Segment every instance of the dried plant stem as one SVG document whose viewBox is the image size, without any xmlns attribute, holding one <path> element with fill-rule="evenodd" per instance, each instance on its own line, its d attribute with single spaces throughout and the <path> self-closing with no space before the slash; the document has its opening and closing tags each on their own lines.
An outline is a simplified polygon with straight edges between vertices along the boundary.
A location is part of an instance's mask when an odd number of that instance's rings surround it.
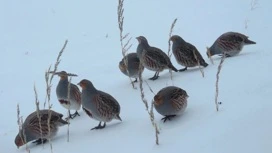
<svg viewBox="0 0 272 153">
<path fill-rule="evenodd" d="M 203 78 L 204 78 L 204 72 L 200 64 L 200 62 L 197 56 L 196 57 L 196 52 L 197 51 L 193 50 L 194 58 L 197 60 L 198 66 Z"/>
<path fill-rule="evenodd" d="M 18 103 L 17 105 L 17 122 L 19 129 L 19 135 L 22 140 L 24 140 L 25 143 L 26 141 L 26 137 L 25 132 L 23 129 L 23 118 L 24 117 L 20 116 L 20 108 Z M 30 153 L 30 148 L 29 150 L 28 146 L 26 142 L 26 150 L 28 153 Z"/>
<path fill-rule="evenodd" d="M 72 77 L 69 78 L 68 91 L 67 90 L 68 94 L 68 101 L 70 102 L 70 95 L 71 85 Z M 67 141 L 68 143 L 70 139 L 69 135 L 70 137 L 70 133 L 69 128 L 70 124 L 68 124 L 67 133 Z M 69 105 L 68 114 L 67 120 L 69 123 L 70 119 L 70 104 Z"/>
<path fill-rule="evenodd" d="M 139 80 L 140 92 L 142 101 L 144 104 L 148 113 L 152 124 L 155 129 L 156 144 L 159 145 L 159 140 L 158 133 L 159 135 L 159 130 L 156 123 L 155 124 L 155 120 L 153 110 L 154 106 L 154 102 L 152 101 L 151 107 L 150 111 L 149 108 L 148 103 L 146 99 L 145 98 L 144 90 L 143 87 L 142 72 L 140 69 L 139 74 Z M 148 85 L 151 92 L 154 93 L 150 86 Z"/>
<path fill-rule="evenodd" d="M 124 15 L 123 17 L 124 10 L 123 6 L 124 0 L 119 0 L 118 3 L 117 13 L 118 15 L 118 23 L 120 38 L 120 43 L 122 51 L 122 54 L 124 58 L 124 65 L 125 63 L 127 73 L 129 74 L 129 72 L 127 68 L 128 68 L 128 61 L 126 57 L 126 55 L 127 51 L 131 48 L 132 44 L 130 44 L 130 42 L 132 38 L 133 37 L 128 38 L 128 40 L 127 38 L 129 35 L 129 33 L 127 33 L 124 35 L 123 36 L 123 31 Z M 135 85 L 130 76 L 129 79 L 131 83 L 133 88 L 136 89 Z M 126 38 L 127 40 L 126 42 L 124 45 L 124 41 Z"/>
<path fill-rule="evenodd" d="M 171 25 L 169 33 L 168 48 L 168 57 L 171 58 L 172 54 L 170 52 L 171 50 L 171 46 L 170 39 L 172 35 L 173 30 L 177 20 L 177 18 L 175 18 Z M 170 77 L 173 85 L 173 79 L 172 70 L 169 70 L 170 74 Z"/>
<path fill-rule="evenodd" d="M 54 66 L 53 74 L 57 71 L 58 66 L 61 60 L 60 61 L 60 56 L 61 58 L 62 54 L 64 51 L 68 42 L 68 40 L 65 40 L 65 42 L 62 48 L 59 53 Z M 49 82 L 51 83 L 53 79 L 54 75 L 53 76 L 52 74 Z"/>
<path fill-rule="evenodd" d="M 51 81 L 53 81 L 49 79 L 49 77 L 50 71 L 51 65 L 46 73 L 45 71 L 46 90 L 46 96 L 48 107 L 48 112 L 49 116 L 47 122 L 48 127 L 48 131 L 49 135 L 51 135 L 51 128 L 50 123 L 52 115 L 51 112 L 52 105 L 50 101 L 51 99 L 51 85 L 52 87 Z M 51 152 L 52 153 L 53 153 L 53 149 L 51 141 L 51 138 L 49 137 L 48 141 L 49 139 L 49 141 Z"/>
<path fill-rule="evenodd" d="M 259 5 L 258 0 L 251 0 L 251 5 L 250 10 L 252 11 L 256 9 L 257 7 L 258 9 L 258 3 Z"/>
<path fill-rule="evenodd" d="M 219 75 L 221 71 L 223 63 L 226 57 L 225 52 L 221 58 L 220 64 L 219 64 L 216 76 L 216 90 L 215 99 L 216 111 L 219 111 L 218 99 L 219 91 Z"/>
<path fill-rule="evenodd" d="M 168 56 L 170 59 L 172 54 L 170 53 L 171 49 L 171 46 L 170 39 L 172 35 L 173 30 L 177 20 L 177 18 L 175 18 L 171 25 L 169 34 L 168 47 Z"/>
<path fill-rule="evenodd" d="M 40 131 L 41 139 L 43 139 L 43 133 L 41 123 L 41 119 L 40 115 L 39 111 L 40 113 L 39 105 L 40 101 L 39 103 L 37 91 L 35 84 L 34 83 L 34 87 L 35 101 L 36 109 L 37 117 L 39 121 L 39 129 Z M 43 145 L 43 142 L 42 143 Z"/>
</svg>

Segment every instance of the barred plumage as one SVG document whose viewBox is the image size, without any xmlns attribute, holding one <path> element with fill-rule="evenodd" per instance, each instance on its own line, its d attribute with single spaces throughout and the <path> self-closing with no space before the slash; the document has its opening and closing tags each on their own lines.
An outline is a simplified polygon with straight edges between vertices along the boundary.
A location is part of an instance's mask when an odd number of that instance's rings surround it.
<svg viewBox="0 0 272 153">
<path fill-rule="evenodd" d="M 127 76 L 132 77 L 130 78 L 135 78 L 135 81 L 133 82 L 137 82 L 137 80 L 139 73 L 140 69 L 142 72 L 144 69 L 144 68 L 141 64 L 140 66 L 140 61 L 136 53 L 130 53 L 126 55 L 119 63 L 119 68 L 121 72 Z M 125 58 L 127 61 L 126 65 L 125 63 Z"/>
<path fill-rule="evenodd" d="M 151 78 L 149 79 L 154 80 L 156 80 L 159 76 L 159 72 L 163 71 L 165 69 L 170 69 L 175 71 L 176 72 L 178 71 L 173 65 L 170 60 L 170 59 L 161 49 L 154 47 L 149 46 L 148 42 L 146 38 L 142 36 L 140 36 L 135 39 L 137 39 L 139 43 L 137 49 L 137 54 L 140 60 L 140 61 L 144 67 L 152 71 L 156 71 L 155 75 Z"/>
<path fill-rule="evenodd" d="M 96 120 L 100 121 L 98 126 L 97 126 L 91 129 L 101 129 L 105 127 L 106 126 L 106 122 L 110 122 L 112 119 L 116 119 L 122 121 L 119 115 L 120 113 L 120 106 L 116 99 L 107 93 L 104 92 L 96 89 L 93 85 L 91 81 L 84 79 L 77 83 L 81 86 L 82 90 L 82 105 L 83 109 L 87 114 L 87 115 Z M 101 126 L 101 122 L 105 122 L 103 126 Z"/>
<path fill-rule="evenodd" d="M 68 99 L 68 85 L 69 87 L 68 75 L 65 71 L 62 71 L 54 73 L 60 77 L 60 80 L 57 86 L 56 91 L 57 97 L 60 103 L 64 108 L 69 109 L 69 117 L 72 119 L 77 116 L 80 116 L 78 112 L 76 111 L 80 110 L 81 104 L 81 93 L 78 87 L 74 84 L 70 83 L 70 102 Z M 75 112 L 74 114 L 70 114 L 70 110 L 75 110 Z"/>
<path fill-rule="evenodd" d="M 207 67 L 208 65 L 203 58 L 195 46 L 183 40 L 180 36 L 176 35 L 173 35 L 170 39 L 173 43 L 172 47 L 172 51 L 176 60 L 180 65 L 185 66 L 185 68 L 184 69 L 180 69 L 179 71 L 183 71 L 187 70 L 187 67 L 193 67 L 198 66 L 198 64 L 202 66 Z"/>
<path fill-rule="evenodd" d="M 219 54 L 220 55 L 225 54 L 227 57 L 234 56 L 240 53 L 245 45 L 256 44 L 256 42 L 249 40 L 248 37 L 243 34 L 236 32 L 229 32 L 222 34 L 213 44 L 210 48 L 207 49 L 207 55 L 208 57 Z"/>
<path fill-rule="evenodd" d="M 187 98 L 189 97 L 186 92 L 186 91 L 178 87 L 173 86 L 169 86 L 160 90 L 154 97 L 154 106 L 158 113 L 166 117 L 162 118 L 162 119 L 165 123 L 166 120 L 170 120 L 174 116 L 182 114 L 185 110 L 187 106 Z"/>
<path fill-rule="evenodd" d="M 44 109 L 39 111 L 40 122 L 37 115 L 37 111 L 34 112 L 29 115 L 24 122 L 21 129 L 20 130 L 15 139 L 15 144 L 16 144 L 18 148 L 28 142 L 35 140 L 33 143 L 39 144 L 44 143 L 50 138 L 54 137 L 57 133 L 58 129 L 58 127 L 63 125 L 68 124 L 68 122 L 62 119 L 63 115 L 52 110 Z M 50 125 L 50 129 L 49 131 L 48 125 L 48 121 L 50 117 L 49 127 Z"/>
</svg>

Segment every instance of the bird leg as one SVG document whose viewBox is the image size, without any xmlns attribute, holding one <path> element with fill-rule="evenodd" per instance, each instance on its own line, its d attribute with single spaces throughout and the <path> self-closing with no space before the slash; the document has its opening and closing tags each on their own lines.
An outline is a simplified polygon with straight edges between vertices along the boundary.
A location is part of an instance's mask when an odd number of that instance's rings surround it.
<svg viewBox="0 0 272 153">
<path fill-rule="evenodd" d="M 78 112 L 77 111 L 73 114 L 70 114 L 70 111 L 69 113 L 69 117 L 72 119 L 77 116 L 80 116 Z"/>
<path fill-rule="evenodd" d="M 179 70 L 179 72 L 186 71 L 187 69 L 187 67 L 184 68 Z"/>
<path fill-rule="evenodd" d="M 103 126 L 101 126 L 101 122 L 99 122 L 99 125 L 91 129 L 92 130 L 97 129 L 101 129 L 105 128 L 106 124 L 106 123 L 105 121 Z"/>
<path fill-rule="evenodd" d="M 134 83 L 138 82 L 137 78 L 135 78 L 134 82 L 133 80 Z"/>
<path fill-rule="evenodd" d="M 172 118 L 176 116 L 177 115 L 166 115 L 165 117 L 160 120 L 163 120 L 163 122 L 166 122 L 168 119 L 170 122 L 171 118 Z"/>
<path fill-rule="evenodd" d="M 227 54 L 225 54 L 225 57 L 231 57 L 231 55 Z M 224 54 L 219 54 L 217 55 L 222 57 L 223 55 Z"/>
<path fill-rule="evenodd" d="M 149 80 L 155 80 L 159 78 L 159 72 L 156 72 L 153 77 L 149 78 Z"/>
<path fill-rule="evenodd" d="M 43 138 L 40 138 L 36 140 L 31 143 L 36 143 L 36 145 L 38 145 L 43 144 L 47 142 L 47 139 Z"/>
</svg>

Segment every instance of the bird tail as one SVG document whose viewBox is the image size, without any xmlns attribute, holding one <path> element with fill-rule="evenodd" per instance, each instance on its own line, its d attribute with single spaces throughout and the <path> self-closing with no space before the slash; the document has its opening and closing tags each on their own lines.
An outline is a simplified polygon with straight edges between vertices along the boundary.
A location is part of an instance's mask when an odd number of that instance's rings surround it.
<svg viewBox="0 0 272 153">
<path fill-rule="evenodd" d="M 118 113 L 116 116 L 116 119 L 122 121 L 121 117 L 120 117 Z"/>
<path fill-rule="evenodd" d="M 178 72 L 178 70 L 170 63 L 168 66 L 169 68 L 176 72 Z"/>
<path fill-rule="evenodd" d="M 247 38 L 244 42 L 246 43 L 244 44 L 255 44 L 257 43 L 248 39 Z"/>
<path fill-rule="evenodd" d="M 204 60 L 200 63 L 201 65 L 202 66 L 207 67 L 208 65 Z"/>
</svg>

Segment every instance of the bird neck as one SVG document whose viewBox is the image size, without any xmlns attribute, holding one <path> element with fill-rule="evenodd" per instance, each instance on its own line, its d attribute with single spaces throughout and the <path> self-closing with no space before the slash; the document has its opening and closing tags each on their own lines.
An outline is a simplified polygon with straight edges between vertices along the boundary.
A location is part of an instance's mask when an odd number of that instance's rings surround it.
<svg viewBox="0 0 272 153">
<path fill-rule="evenodd" d="M 138 56 L 142 54 L 144 49 L 149 48 L 150 47 L 148 43 L 140 43 L 137 48 L 137 52 Z"/>
<path fill-rule="evenodd" d="M 211 57 L 212 55 L 221 54 L 221 50 L 216 46 L 218 45 L 214 43 L 210 48 L 209 47 Z"/>
<path fill-rule="evenodd" d="M 59 83 L 60 84 L 68 84 L 69 82 L 67 77 L 61 77 Z"/>
</svg>

